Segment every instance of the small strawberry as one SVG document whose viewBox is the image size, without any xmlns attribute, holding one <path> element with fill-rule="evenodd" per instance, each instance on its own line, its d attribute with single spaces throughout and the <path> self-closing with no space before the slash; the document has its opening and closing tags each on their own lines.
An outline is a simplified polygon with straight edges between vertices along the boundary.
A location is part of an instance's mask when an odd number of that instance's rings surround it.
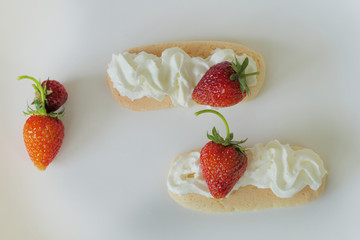
<svg viewBox="0 0 360 240">
<path fill-rule="evenodd" d="M 235 63 L 234 61 L 231 63 L 227 61 L 216 64 L 210 68 L 204 75 L 194 89 L 192 96 L 193 100 L 199 104 L 204 105 L 208 105 L 214 107 L 228 107 L 236 104 L 240 102 L 246 95 L 246 94 L 250 94 L 250 91 L 246 81 L 246 77 L 259 74 L 259 72 L 250 73 L 246 74 L 244 72 L 249 62 L 247 56 L 241 65 L 235 56 Z"/>
<path fill-rule="evenodd" d="M 239 145 L 245 142 L 247 140 L 237 141 L 232 141 L 234 134 L 229 132 L 228 124 L 224 117 L 218 112 L 213 110 L 209 110 L 204 110 L 194 113 L 197 115 L 208 112 L 216 114 L 222 119 L 226 126 L 227 136 L 225 139 L 221 137 L 215 127 L 211 130 L 213 135 L 207 134 L 207 136 L 211 141 L 206 144 L 202 149 L 200 153 L 200 163 L 202 170 L 203 176 L 208 186 L 210 192 L 213 197 L 217 199 L 224 198 L 231 191 L 234 186 L 243 175 L 247 166 L 247 157 L 245 153 L 245 149 Z"/>
<path fill-rule="evenodd" d="M 64 86 L 59 82 L 55 80 L 51 80 L 47 80 L 42 82 L 42 85 L 45 90 L 46 96 L 45 107 L 48 113 L 49 112 L 53 112 L 59 109 L 66 101 L 68 97 L 68 94 Z"/>
<path fill-rule="evenodd" d="M 34 87 L 38 96 L 35 99 L 33 103 L 36 107 L 36 111 L 28 106 L 28 111 L 23 113 L 26 115 L 31 115 L 26 122 L 23 129 L 23 136 L 26 148 L 33 163 L 40 170 L 45 170 L 47 167 L 53 160 L 57 154 L 62 144 L 64 136 L 64 126 L 59 117 L 63 116 L 64 112 L 63 109 L 60 113 L 50 112 L 48 113 L 46 109 L 46 89 L 39 81 L 32 77 L 26 76 L 20 76 L 17 80 L 25 79 L 29 79 L 35 82 Z"/>
</svg>

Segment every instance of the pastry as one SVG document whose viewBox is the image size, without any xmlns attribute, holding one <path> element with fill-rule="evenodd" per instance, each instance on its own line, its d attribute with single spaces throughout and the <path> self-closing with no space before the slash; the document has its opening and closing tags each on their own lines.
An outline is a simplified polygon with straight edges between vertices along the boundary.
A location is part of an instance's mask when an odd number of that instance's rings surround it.
<svg viewBox="0 0 360 240">
<path fill-rule="evenodd" d="M 170 108 L 175 106 L 178 107 L 190 107 L 198 104 L 192 98 L 192 92 L 202 77 L 211 66 L 224 61 L 233 61 L 235 57 L 242 63 L 247 57 L 249 62 L 244 72 L 245 74 L 257 72 L 257 75 L 246 77 L 246 81 L 252 94 L 248 94 L 240 102 L 246 102 L 251 100 L 257 96 L 264 81 L 265 73 L 265 66 L 262 57 L 257 53 L 242 45 L 228 42 L 208 41 L 191 41 L 189 42 L 171 42 L 155 44 L 130 49 L 120 54 L 112 56 L 112 59 L 107 69 L 107 83 L 114 98 L 119 104 L 126 108 L 137 111 L 146 111 Z"/>
</svg>

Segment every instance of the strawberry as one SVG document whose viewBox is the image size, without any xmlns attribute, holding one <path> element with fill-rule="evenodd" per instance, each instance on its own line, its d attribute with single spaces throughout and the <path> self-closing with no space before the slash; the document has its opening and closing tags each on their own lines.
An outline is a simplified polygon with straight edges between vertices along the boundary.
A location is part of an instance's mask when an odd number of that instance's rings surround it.
<svg viewBox="0 0 360 240">
<path fill-rule="evenodd" d="M 55 117 L 46 116 L 38 115 L 31 115 L 27 120 L 24 126 L 23 134 L 25 145 L 31 159 L 36 167 L 40 170 L 45 170 L 47 167 L 53 160 L 57 154 L 62 144 L 64 136 L 64 126 L 61 120 Z"/>
<path fill-rule="evenodd" d="M 251 73 L 245 74 L 244 72 L 249 62 L 247 56 L 241 65 L 235 56 L 235 61 L 231 62 L 231 63 L 227 61 L 216 64 L 210 68 L 204 75 L 194 89 L 192 96 L 193 100 L 199 104 L 204 105 L 209 105 L 213 107 L 228 107 L 234 105 L 238 103 L 248 94 L 250 94 L 250 90 L 247 84 L 246 79 L 247 76 L 256 75 L 260 73 L 258 72 Z"/>
<path fill-rule="evenodd" d="M 53 112 L 59 109 L 66 101 L 68 97 L 68 94 L 64 86 L 59 82 L 55 80 L 51 80 L 47 80 L 42 82 L 42 85 L 45 90 L 46 96 L 45 107 L 48 113 L 49 112 Z"/>
<path fill-rule="evenodd" d="M 64 110 L 57 113 L 53 112 L 47 112 L 46 106 L 47 98 L 46 91 L 46 86 L 42 85 L 39 81 L 32 77 L 26 76 L 21 76 L 17 79 L 29 79 L 35 82 L 34 87 L 37 95 L 33 103 L 37 109 L 34 110 L 28 106 L 28 111 L 23 113 L 26 115 L 31 115 L 26 122 L 23 129 L 23 136 L 26 148 L 33 163 L 40 170 L 45 170 L 47 167 L 53 160 L 57 154 L 62 144 L 64 136 L 64 126 L 62 122 L 59 118 L 63 116 Z"/>
<path fill-rule="evenodd" d="M 201 150 L 200 155 L 200 163 L 203 176 L 208 186 L 210 192 L 213 197 L 217 199 L 224 198 L 231 191 L 234 186 L 243 175 L 247 166 L 247 157 L 245 153 L 245 148 L 239 145 L 245 142 L 247 139 L 240 141 L 233 141 L 233 133 L 229 133 L 229 128 L 226 120 L 219 112 L 207 109 L 209 110 L 204 110 L 194 113 L 197 115 L 207 112 L 216 114 L 222 119 L 226 126 L 227 136 L 225 139 L 221 137 L 215 127 L 211 130 L 213 135 L 207 134 L 208 137 L 211 141 L 206 144 Z"/>
</svg>

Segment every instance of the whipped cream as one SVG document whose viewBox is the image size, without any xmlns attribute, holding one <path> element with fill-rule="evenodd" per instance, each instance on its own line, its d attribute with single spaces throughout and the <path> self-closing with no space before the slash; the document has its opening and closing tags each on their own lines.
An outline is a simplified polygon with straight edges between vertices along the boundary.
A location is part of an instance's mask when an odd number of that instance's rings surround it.
<svg viewBox="0 0 360 240">
<path fill-rule="evenodd" d="M 250 57 L 245 54 L 237 56 L 232 49 L 215 49 L 210 56 L 205 59 L 198 57 L 190 57 L 185 51 L 178 47 L 173 47 L 163 51 L 161 57 L 144 52 L 134 54 L 126 52 L 112 56 L 112 60 L 108 66 L 107 72 L 111 79 L 114 87 L 121 95 L 126 96 L 133 100 L 145 97 L 150 97 L 162 101 L 166 95 L 170 96 L 172 103 L 176 106 L 189 107 L 196 104 L 192 99 L 192 91 L 205 73 L 211 66 L 224 61 L 233 61 L 235 55 L 241 64 L 247 56 L 249 59 L 249 63 L 244 73 L 257 72 L 256 62 Z M 257 82 L 256 76 L 249 76 L 247 79 L 248 86 L 255 86 Z"/>
<path fill-rule="evenodd" d="M 247 169 L 242 177 L 241 177 L 232 190 L 227 196 L 233 191 L 248 185 L 253 185 L 261 189 L 270 188 L 276 196 L 283 198 L 287 198 L 291 197 L 308 185 L 311 189 L 316 190 L 321 186 L 323 178 L 327 172 L 321 159 L 315 152 L 309 149 L 305 149 L 293 150 L 288 144 L 284 145 L 277 140 L 273 140 L 264 146 L 263 144 L 258 144 L 253 147 L 248 149 L 251 153 L 248 158 L 248 162 Z M 175 194 L 182 195 L 189 193 L 197 193 L 207 197 L 212 197 L 203 176 L 199 159 L 201 154 L 197 151 L 193 151 L 180 157 L 173 165 L 170 170 L 167 181 L 168 189 Z"/>
</svg>

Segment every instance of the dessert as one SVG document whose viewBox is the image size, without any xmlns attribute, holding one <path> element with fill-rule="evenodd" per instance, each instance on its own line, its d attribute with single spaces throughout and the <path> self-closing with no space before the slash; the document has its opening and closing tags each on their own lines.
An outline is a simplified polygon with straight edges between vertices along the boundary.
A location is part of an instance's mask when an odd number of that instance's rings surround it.
<svg viewBox="0 0 360 240">
<path fill-rule="evenodd" d="M 265 145 L 257 143 L 254 147 L 243 149 L 247 157 L 247 164 L 246 169 L 243 174 L 236 182 L 228 193 L 224 197 L 219 198 L 211 192 L 204 173 L 201 161 L 201 155 L 202 149 L 198 149 L 178 155 L 174 160 L 170 168 L 167 183 L 168 191 L 171 197 L 178 203 L 187 208 L 207 212 L 224 212 L 257 210 L 269 208 L 289 207 L 304 204 L 312 201 L 318 198 L 324 191 L 327 173 L 325 166 L 320 156 L 310 149 L 286 144 L 282 144 L 277 140 L 273 140 Z"/>
<path fill-rule="evenodd" d="M 255 73 L 259 71 L 258 75 L 251 75 L 245 78 L 251 94 L 246 94 L 240 102 L 249 101 L 257 96 L 263 83 L 265 75 L 265 67 L 264 62 L 261 56 L 255 52 L 239 44 L 225 42 L 209 41 L 193 41 L 191 42 L 173 42 L 156 44 L 130 49 L 120 54 L 112 56 L 112 60 L 108 66 L 107 71 L 107 83 L 114 98 L 118 103 L 124 107 L 137 111 L 145 111 L 162 109 L 174 107 L 190 107 L 197 104 L 192 98 L 193 90 L 205 73 L 213 65 L 226 61 L 232 61 L 236 59 L 242 64 L 248 57 L 248 64 L 243 74 Z"/>
</svg>

